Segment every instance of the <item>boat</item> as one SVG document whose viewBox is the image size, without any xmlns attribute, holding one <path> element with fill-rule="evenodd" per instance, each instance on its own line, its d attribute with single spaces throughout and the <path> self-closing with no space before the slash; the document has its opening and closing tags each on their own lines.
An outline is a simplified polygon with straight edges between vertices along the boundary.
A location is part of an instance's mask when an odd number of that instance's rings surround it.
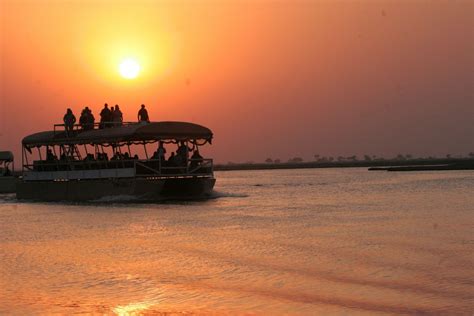
<svg viewBox="0 0 474 316">
<path fill-rule="evenodd" d="M 17 186 L 17 198 L 44 201 L 119 201 L 123 200 L 142 201 L 153 201 L 191 199 L 205 199 L 211 196 L 215 181 L 212 159 L 203 158 L 199 155 L 190 157 L 190 152 L 199 153 L 199 148 L 212 142 L 213 134 L 211 130 L 203 126 L 187 122 L 167 122 L 122 123 L 104 128 L 97 123 L 91 128 L 83 129 L 78 124 L 68 131 L 63 124 L 55 124 L 53 130 L 36 133 L 25 137 L 22 141 L 22 174 Z M 167 161 L 161 156 L 151 155 L 150 147 L 165 146 L 169 147 L 178 145 L 185 150 L 172 161 Z M 146 158 L 138 158 L 138 153 Z"/>
<path fill-rule="evenodd" d="M 14 157 L 12 152 L 8 151 L 0 151 L 0 193 L 14 193 L 16 185 L 16 178 L 13 173 L 14 171 Z"/>
</svg>

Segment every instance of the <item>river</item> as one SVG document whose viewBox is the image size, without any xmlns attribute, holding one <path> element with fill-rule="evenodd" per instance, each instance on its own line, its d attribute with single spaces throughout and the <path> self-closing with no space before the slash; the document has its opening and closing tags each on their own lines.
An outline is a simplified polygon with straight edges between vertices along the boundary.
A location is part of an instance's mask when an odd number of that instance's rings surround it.
<svg viewBox="0 0 474 316">
<path fill-rule="evenodd" d="M 471 314 L 474 310 L 474 171 L 393 173 L 387 172 L 370 172 L 360 168 L 218 172 L 214 198 L 206 201 L 147 204 L 110 202 L 97 204 L 31 203 L 16 201 L 14 195 L 0 195 L 0 314 L 61 314 L 86 313 L 128 315 L 151 314 L 259 314 L 263 315 L 362 314 L 407 314 L 422 313 Z"/>
</svg>

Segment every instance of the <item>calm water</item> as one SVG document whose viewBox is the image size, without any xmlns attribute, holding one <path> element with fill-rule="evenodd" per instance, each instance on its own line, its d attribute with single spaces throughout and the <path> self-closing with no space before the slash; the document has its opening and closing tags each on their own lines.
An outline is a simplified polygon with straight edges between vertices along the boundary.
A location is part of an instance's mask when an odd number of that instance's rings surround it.
<svg viewBox="0 0 474 316">
<path fill-rule="evenodd" d="M 205 202 L 154 204 L 126 204 L 78 205 L 35 203 L 19 203 L 10 195 L 0 195 L 0 314 L 91 313 L 133 315 L 161 312 L 175 314 L 340 314 L 423 313 L 472 314 L 474 310 L 474 172 L 444 172 L 402 173 L 368 172 L 364 169 L 298 170 L 217 172 L 216 198 Z"/>
</svg>

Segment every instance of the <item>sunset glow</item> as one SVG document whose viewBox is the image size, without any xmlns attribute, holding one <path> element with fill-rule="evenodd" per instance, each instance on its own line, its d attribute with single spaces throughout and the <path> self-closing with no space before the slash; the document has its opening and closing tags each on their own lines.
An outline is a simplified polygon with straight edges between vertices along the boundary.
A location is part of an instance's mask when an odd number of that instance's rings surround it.
<svg viewBox="0 0 474 316">
<path fill-rule="evenodd" d="M 150 315 L 323 315 L 436 314 L 474 316 L 474 101 L 474 0 L 0 0 L 0 299 L 0 315 L 91 314 L 125 316 Z"/>
<path fill-rule="evenodd" d="M 35 131 L 51 129 L 54 124 L 60 123 L 67 107 L 71 107 L 77 118 L 87 104 L 97 119 L 104 102 L 119 104 L 126 121 L 135 119 L 141 103 L 146 104 L 151 120 L 192 121 L 212 128 L 217 140 L 209 150 L 219 162 L 263 161 L 268 158 L 286 160 L 295 157 L 312 160 L 316 154 L 326 156 L 378 155 L 388 157 L 409 153 L 418 156 L 430 156 L 467 153 L 473 150 L 472 99 L 473 66 L 472 23 L 473 1 L 380 1 L 250 1 L 247 6 L 236 0 L 224 1 L 227 5 L 217 5 L 215 1 L 203 1 L 198 4 L 170 1 L 85 1 L 49 1 L 45 6 L 42 1 L 0 1 L 0 53 L 2 60 L 1 74 L 0 143 L 2 148 L 11 150 L 20 158 L 21 138 Z M 28 124 L 22 115 L 35 111 L 35 121 Z"/>
<path fill-rule="evenodd" d="M 122 77 L 128 79 L 133 79 L 137 77 L 140 71 L 140 66 L 137 61 L 131 58 L 127 58 L 120 63 L 119 67 L 119 71 Z"/>
</svg>

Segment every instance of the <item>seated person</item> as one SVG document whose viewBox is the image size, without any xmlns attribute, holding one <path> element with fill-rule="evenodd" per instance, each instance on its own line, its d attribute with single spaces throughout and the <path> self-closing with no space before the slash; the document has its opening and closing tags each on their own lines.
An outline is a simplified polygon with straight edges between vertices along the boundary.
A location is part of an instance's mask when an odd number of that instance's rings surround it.
<svg viewBox="0 0 474 316">
<path fill-rule="evenodd" d="M 188 147 L 184 141 L 180 141 L 180 144 L 176 153 L 176 156 L 179 157 L 179 165 L 186 165 L 187 163 L 189 152 L 190 151 L 193 149 Z"/>
<path fill-rule="evenodd" d="M 49 147 L 47 150 L 46 157 L 46 161 L 51 162 L 56 161 L 57 159 L 57 158 L 54 154 L 52 150 Z"/>
<path fill-rule="evenodd" d="M 93 161 L 95 160 L 93 154 L 89 153 L 88 153 L 84 159 L 84 161 Z"/>
<path fill-rule="evenodd" d="M 176 156 L 174 152 L 173 151 L 168 159 L 167 164 L 170 167 L 175 167 L 177 165 L 176 160 Z"/>
<path fill-rule="evenodd" d="M 166 149 L 164 147 L 162 142 L 160 140 L 159 145 L 159 146 L 156 152 L 157 152 L 158 160 L 159 158 L 162 162 L 166 160 L 165 159 Z"/>
<path fill-rule="evenodd" d="M 190 167 L 191 171 L 195 169 L 199 166 L 200 166 L 203 160 L 203 158 L 199 153 L 198 149 L 196 149 L 191 157 Z"/>
<path fill-rule="evenodd" d="M 115 152 L 112 158 L 111 157 L 111 161 L 114 160 L 121 160 L 122 158 L 122 154 L 119 152 Z"/>
</svg>

